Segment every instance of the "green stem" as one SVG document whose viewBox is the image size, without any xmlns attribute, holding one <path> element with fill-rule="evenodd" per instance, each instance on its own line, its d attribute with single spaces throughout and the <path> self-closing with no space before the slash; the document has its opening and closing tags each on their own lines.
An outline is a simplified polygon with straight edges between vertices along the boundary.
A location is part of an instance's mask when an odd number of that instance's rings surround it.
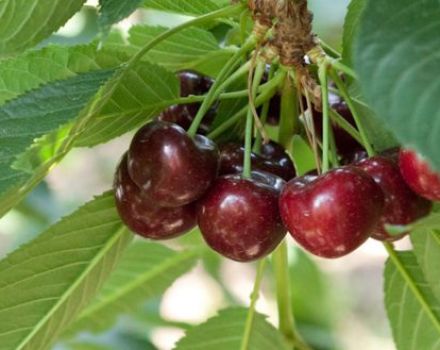
<svg viewBox="0 0 440 350">
<path fill-rule="evenodd" d="M 327 43 L 320 39 L 320 42 L 321 46 L 327 54 L 334 58 L 338 58 L 342 55 L 339 52 Z"/>
<path fill-rule="evenodd" d="M 126 72 L 131 68 L 146 54 L 159 43 L 165 40 L 169 37 L 189 27 L 196 26 L 211 22 L 212 20 L 217 19 L 223 17 L 227 17 L 238 14 L 244 9 L 244 4 L 236 4 L 234 5 L 228 6 L 221 9 L 198 17 L 189 21 L 183 23 L 164 32 L 153 39 L 133 56 L 127 64 L 125 70 Z"/>
<path fill-rule="evenodd" d="M 264 275 L 264 270 L 266 263 L 266 259 L 261 259 L 258 264 L 256 278 L 255 278 L 253 290 L 251 296 L 251 301 L 246 321 L 244 334 L 240 350 L 248 350 L 249 348 L 250 338 L 254 320 L 256 304 L 259 297 L 259 293 L 261 285 L 262 280 Z"/>
<path fill-rule="evenodd" d="M 286 76 L 284 83 L 281 97 L 280 120 L 279 125 L 278 142 L 288 149 L 293 136 L 293 135 L 297 133 L 299 126 L 299 113 L 297 93 L 296 89 L 293 83 L 293 80 Z"/>
<path fill-rule="evenodd" d="M 188 131 L 189 136 L 193 136 L 196 134 L 200 124 L 202 121 L 204 116 L 211 106 L 214 101 L 216 96 L 221 92 L 220 88 L 224 88 L 224 82 L 226 77 L 231 74 L 232 71 L 241 60 L 243 54 L 250 50 L 254 45 L 255 47 L 256 40 L 254 36 L 251 36 L 241 48 L 234 53 L 234 54 L 221 70 L 214 83 L 210 89 L 198 111 Z"/>
<path fill-rule="evenodd" d="M 334 68 L 339 71 L 347 75 L 356 80 L 359 79 L 353 69 L 345 65 L 338 59 L 328 59 L 329 64 Z"/>
<path fill-rule="evenodd" d="M 254 100 L 256 108 L 261 105 L 272 97 L 278 89 L 279 84 L 284 80 L 285 76 L 285 71 L 281 71 L 280 73 L 276 75 L 273 79 L 266 84 L 262 85 L 260 91 L 260 95 Z M 242 117 L 246 115 L 249 106 L 245 106 L 239 111 L 234 115 L 224 122 L 211 132 L 208 134 L 208 138 L 213 139 L 217 138 L 219 136 L 224 132 L 237 123 Z"/>
<path fill-rule="evenodd" d="M 343 98 L 346 102 L 352 114 L 361 137 L 362 143 L 367 152 L 369 156 L 374 156 L 375 152 L 368 139 L 364 126 L 363 126 L 361 118 L 355 105 L 349 94 L 345 85 L 339 76 L 333 71 L 331 71 L 331 76 L 333 80 L 338 88 Z"/>
<path fill-rule="evenodd" d="M 243 178 L 251 178 L 251 157 L 252 149 L 253 127 L 253 121 L 254 115 L 250 105 L 248 108 L 245 133 L 245 148 L 243 170 Z M 265 65 L 263 61 L 257 63 L 252 82 L 252 86 L 249 86 L 250 92 L 249 97 L 252 97 L 252 102 L 250 98 L 249 104 L 254 103 L 260 83 L 264 73 Z"/>
<path fill-rule="evenodd" d="M 335 123 L 340 127 L 352 137 L 361 144 L 363 143 L 362 139 L 359 133 L 347 120 L 342 117 L 339 113 L 332 109 L 329 109 L 329 113 L 331 120 Z"/>
<path fill-rule="evenodd" d="M 329 109 L 328 86 L 327 68 L 329 67 L 325 63 L 319 66 L 319 78 L 321 87 L 322 95 L 322 106 L 323 124 L 322 128 L 323 132 L 322 139 L 322 174 L 328 171 L 330 167 L 329 158 L 330 139 L 329 136 L 330 130 Z"/>
<path fill-rule="evenodd" d="M 283 241 L 272 255 L 272 259 L 276 283 L 276 293 L 279 321 L 279 329 L 289 343 L 293 345 L 293 347 L 302 350 L 310 350 L 310 347 L 306 344 L 303 341 L 296 330 L 294 318 L 292 313 L 293 309 L 291 301 L 290 286 L 290 277 L 288 269 L 288 256 L 287 245 L 285 241 Z"/>
</svg>

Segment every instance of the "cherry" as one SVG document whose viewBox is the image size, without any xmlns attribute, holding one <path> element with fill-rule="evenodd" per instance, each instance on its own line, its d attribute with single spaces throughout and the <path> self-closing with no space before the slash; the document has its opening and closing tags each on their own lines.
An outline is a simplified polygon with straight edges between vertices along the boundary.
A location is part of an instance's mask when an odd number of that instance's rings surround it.
<svg viewBox="0 0 440 350">
<path fill-rule="evenodd" d="M 440 201 L 440 173 L 434 171 L 425 159 L 414 151 L 408 149 L 400 150 L 399 162 L 401 174 L 407 183 L 412 189 L 414 191 L 421 196 L 433 201 Z"/>
<path fill-rule="evenodd" d="M 156 205 L 166 207 L 178 207 L 199 199 L 209 187 L 217 175 L 218 167 L 218 150 L 216 145 L 206 137 L 197 134 L 192 140 L 184 129 L 177 125 L 165 122 L 157 121 L 146 125 L 137 132 L 132 141 L 128 154 L 128 170 L 132 179 Z"/>
<path fill-rule="evenodd" d="M 251 179 L 246 179 L 237 174 L 219 177 L 199 203 L 198 212 L 198 223 L 204 239 L 211 248 L 222 255 L 236 261 L 247 262 L 266 256 L 276 248 L 286 234 L 279 214 L 278 203 L 279 194 L 284 181 L 276 176 L 268 173 L 253 171 Z"/>
<path fill-rule="evenodd" d="M 193 228 L 196 224 L 196 207 L 194 203 L 186 206 L 173 208 L 166 208 L 156 207 L 148 197 L 144 195 L 140 189 L 131 179 L 128 173 L 127 166 L 127 155 L 124 155 L 117 169 L 114 184 L 116 207 L 123 222 L 134 232 L 144 237 L 152 239 L 169 239 L 183 234 Z"/>
<path fill-rule="evenodd" d="M 408 233 L 405 233 L 395 236 L 390 235 L 385 228 L 385 224 L 398 225 L 406 225 L 429 214 L 432 206 L 431 202 L 415 194 L 407 185 L 401 175 L 397 164 L 392 158 L 383 156 L 375 156 L 364 160 L 356 165 L 369 174 L 381 188 L 384 194 L 385 203 L 384 212 L 378 225 L 373 232 L 372 237 L 382 241 L 395 241 L 404 237 Z"/>
<path fill-rule="evenodd" d="M 383 211 L 384 201 L 383 194 L 380 188 L 368 174 L 357 168 L 349 166 L 332 170 L 320 176 L 309 175 L 293 179 L 284 188 L 280 197 L 280 212 L 284 223 L 295 240 L 306 249 L 316 255 L 327 258 L 335 258 L 343 256 L 355 250 L 368 239 L 372 231 L 378 223 Z"/>
<path fill-rule="evenodd" d="M 262 144 L 260 155 L 253 153 L 251 155 L 251 164 L 254 169 L 264 171 L 278 176 L 286 180 L 292 179 L 295 175 L 295 169 L 292 161 L 282 146 L 272 141 L 263 145 Z M 228 143 L 220 146 L 220 173 L 221 175 L 242 173 L 243 168 L 243 164 L 245 149 L 241 145 L 234 143 Z"/>
<path fill-rule="evenodd" d="M 210 77 L 203 76 L 193 71 L 182 71 L 177 74 L 180 82 L 180 97 L 186 97 L 190 95 L 202 95 L 208 92 L 214 81 Z M 191 103 L 189 104 L 173 105 L 163 111 L 159 116 L 158 120 L 175 123 L 187 130 L 190 126 L 196 115 L 200 106 L 200 103 Z M 212 123 L 216 115 L 217 109 L 216 103 L 205 115 L 197 133 L 203 134 L 207 134 Z"/>
</svg>

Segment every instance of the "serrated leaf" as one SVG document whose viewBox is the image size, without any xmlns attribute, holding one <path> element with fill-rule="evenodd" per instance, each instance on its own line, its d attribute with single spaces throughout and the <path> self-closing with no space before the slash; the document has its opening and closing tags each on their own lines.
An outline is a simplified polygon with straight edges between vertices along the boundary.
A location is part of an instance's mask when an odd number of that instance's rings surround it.
<svg viewBox="0 0 440 350">
<path fill-rule="evenodd" d="M 70 47 L 50 46 L 36 51 L 32 51 L 15 58 L 0 61 L 0 97 L 0 104 L 12 99 L 24 93 L 47 83 L 73 77 L 80 73 L 84 73 L 96 70 L 114 68 L 127 60 L 127 54 L 105 50 L 98 50 L 97 44 L 93 44 Z"/>
<path fill-rule="evenodd" d="M 159 66 L 146 62 L 140 62 L 123 76 L 117 86 L 115 91 L 111 91 L 107 101 L 103 98 L 103 105 L 99 107 L 99 111 L 93 113 L 87 117 L 87 127 L 83 129 L 75 143 L 75 147 L 88 147 L 106 142 L 131 130 L 142 125 L 157 115 L 173 101 L 179 97 L 179 83 L 177 77 L 172 73 Z"/>
<path fill-rule="evenodd" d="M 118 261 L 122 252 L 133 237 L 122 224 L 114 207 L 113 193 L 108 193 L 97 198 L 50 228 L 50 229 L 28 244 L 21 247 L 0 263 L 0 342 L 2 349 L 29 350 L 46 349 L 92 298 L 99 289 Z"/>
<path fill-rule="evenodd" d="M 352 0 L 349 5 L 348 8 L 344 23 L 343 34 L 343 42 L 342 59 L 344 63 L 350 66 L 352 65 L 353 43 L 358 31 L 358 28 L 361 15 L 365 5 L 365 0 Z"/>
<path fill-rule="evenodd" d="M 435 78 L 440 72 L 439 58 L 440 44 L 440 3 L 436 0 L 422 0 L 418 1 L 406 0 L 399 1 L 375 0 L 368 0 L 361 20 L 355 52 L 355 67 L 359 75 L 363 91 L 369 103 L 377 113 L 378 117 L 393 131 L 400 142 L 406 146 L 412 147 L 430 159 L 435 167 L 440 169 L 440 149 L 437 144 L 440 133 L 440 111 L 437 107 L 440 90 L 440 85 Z"/>
<path fill-rule="evenodd" d="M 176 345 L 174 350 L 187 350 L 206 349 L 213 350 L 240 349 L 243 337 L 248 310 L 243 308 L 231 308 L 220 311 L 218 315 L 210 319 L 204 323 L 187 331 L 185 337 L 180 340 Z M 277 329 L 267 322 L 266 317 L 256 312 L 251 334 L 248 349 L 257 350 L 287 350 L 288 348 L 281 334 Z"/>
<path fill-rule="evenodd" d="M 144 7 L 149 8 L 155 9 L 167 12 L 170 12 L 187 15 L 200 15 L 211 12 L 217 10 L 221 7 L 220 4 L 218 4 L 209 0 L 144 0 Z"/>
<path fill-rule="evenodd" d="M 411 235 L 411 239 L 414 249 L 414 253 L 429 285 L 439 301 L 440 301 L 440 267 L 439 263 L 440 259 L 440 231 L 431 229 L 418 228 Z"/>
<path fill-rule="evenodd" d="M 198 257 L 197 251 L 191 251 L 177 252 L 156 243 L 139 242 L 132 245 L 123 255 L 121 262 L 105 284 L 102 290 L 93 301 L 81 314 L 69 330 L 69 333 L 76 332 L 83 330 L 96 332 L 104 330 L 110 326 L 118 316 L 133 311 L 149 298 L 159 296 L 180 276 L 193 267 Z"/>
<path fill-rule="evenodd" d="M 100 87 L 113 73 L 110 69 L 96 72 L 82 74 L 71 78 L 46 85 L 7 103 L 0 108 L 0 194 L 5 194 L 28 176 L 24 173 L 11 168 L 16 156 L 23 152 L 32 144 L 33 140 L 55 130 L 63 124 L 74 119 Z"/>
<path fill-rule="evenodd" d="M 385 271 L 385 303 L 395 342 L 398 350 L 416 350 L 423 349 L 436 350 L 440 349 L 440 305 L 434 296 L 426 281 L 414 255 L 410 252 L 404 252 L 400 253 L 396 253 L 396 257 L 393 261 L 388 260 Z"/>
<path fill-rule="evenodd" d="M 0 57 L 3 57 L 19 53 L 43 40 L 59 28 L 74 14 L 81 8 L 85 0 L 4 0 L 0 2 Z"/>
<path fill-rule="evenodd" d="M 112 25 L 118 22 L 127 17 L 137 9 L 141 4 L 143 0 L 128 0 L 124 1 L 116 0 L 100 0 L 99 2 L 100 6 L 98 23 L 102 31 L 105 33 L 109 30 Z"/>
</svg>

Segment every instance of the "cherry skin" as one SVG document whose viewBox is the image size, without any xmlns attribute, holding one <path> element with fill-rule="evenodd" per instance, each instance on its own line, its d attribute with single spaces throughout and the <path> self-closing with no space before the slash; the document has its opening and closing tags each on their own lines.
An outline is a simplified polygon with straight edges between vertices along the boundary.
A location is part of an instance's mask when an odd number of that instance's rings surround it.
<svg viewBox="0 0 440 350">
<path fill-rule="evenodd" d="M 284 237 L 286 233 L 279 214 L 278 203 L 279 194 L 284 181 L 276 176 L 268 173 L 253 171 L 251 179 L 246 179 L 238 174 L 222 176 L 217 179 L 212 187 L 199 203 L 198 212 L 198 223 L 204 239 L 211 248 L 220 254 L 235 261 L 246 262 L 261 258 L 267 255 L 275 249 Z"/>
<path fill-rule="evenodd" d="M 140 189 L 131 179 L 128 173 L 127 166 L 127 156 L 125 155 L 118 166 L 115 177 L 114 184 L 116 207 L 123 222 L 135 233 L 143 237 L 157 240 L 174 238 L 185 233 L 191 229 L 196 225 L 196 205 L 193 203 L 182 207 L 170 208 L 166 208 L 156 207 L 149 198 L 144 195 Z"/>
<path fill-rule="evenodd" d="M 405 149 L 400 151 L 399 160 L 400 171 L 403 177 L 412 190 L 423 197 L 433 201 L 440 201 L 440 173 L 435 172 L 427 161 L 413 150 Z"/>
<path fill-rule="evenodd" d="M 213 84 L 213 80 L 211 78 L 202 75 L 194 71 L 189 70 L 185 70 L 177 73 L 180 83 L 180 97 L 186 97 L 190 95 L 202 95 L 208 92 Z"/>
<path fill-rule="evenodd" d="M 206 137 L 197 134 L 192 140 L 184 129 L 177 125 L 165 122 L 156 121 L 146 125 L 137 132 L 133 139 L 128 152 L 128 171 L 133 180 L 156 205 L 164 207 L 178 207 L 192 202 L 200 198 L 209 187 L 216 177 L 218 170 L 218 150 L 216 145 Z"/>
<path fill-rule="evenodd" d="M 383 194 L 380 188 L 368 174 L 357 168 L 348 166 L 329 171 L 321 176 L 308 175 L 291 180 L 284 188 L 280 197 L 280 212 L 284 223 L 295 240 L 307 250 L 318 256 L 326 258 L 337 258 L 348 254 L 356 249 L 366 241 L 378 223 L 383 212 L 384 200 Z"/>
<path fill-rule="evenodd" d="M 407 225 L 429 214 L 432 207 L 431 202 L 415 194 L 407 185 L 401 175 L 397 164 L 392 158 L 388 158 L 384 156 L 377 156 L 363 160 L 356 165 L 369 174 L 381 188 L 384 194 L 385 203 L 384 212 L 378 225 L 373 232 L 372 237 L 381 241 L 395 241 L 401 239 L 409 233 L 403 233 L 399 235 L 390 235 L 385 228 L 385 224 L 398 225 Z"/>
<path fill-rule="evenodd" d="M 295 176 L 295 169 L 292 161 L 282 146 L 272 141 L 267 144 L 262 145 L 260 154 L 258 155 L 254 153 L 251 154 L 251 162 L 253 169 L 267 172 L 278 176 L 287 181 L 291 179 Z M 220 147 L 220 175 L 237 174 L 241 173 L 243 169 L 243 165 L 245 149 L 241 145 L 234 143 L 227 143 Z"/>
</svg>

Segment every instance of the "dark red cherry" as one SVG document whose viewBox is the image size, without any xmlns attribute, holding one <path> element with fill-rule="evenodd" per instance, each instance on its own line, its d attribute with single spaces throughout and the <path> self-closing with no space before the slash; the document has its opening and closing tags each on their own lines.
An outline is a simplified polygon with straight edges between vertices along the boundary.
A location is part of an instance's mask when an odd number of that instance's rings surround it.
<svg viewBox="0 0 440 350">
<path fill-rule="evenodd" d="M 190 95 L 202 95 L 208 92 L 213 84 L 213 80 L 211 78 L 202 75 L 194 71 L 188 70 L 184 70 L 186 71 L 181 71 L 177 73 L 180 83 L 180 97 L 186 97 Z"/>
<path fill-rule="evenodd" d="M 356 164 L 357 163 L 363 160 L 368 158 L 368 154 L 367 151 L 363 150 L 357 150 L 353 152 L 345 155 L 344 154 L 341 160 L 341 164 L 346 165 Z"/>
<path fill-rule="evenodd" d="M 147 124 L 138 131 L 132 141 L 128 154 L 128 169 L 132 179 L 156 205 L 166 207 L 176 207 L 184 205 L 199 199 L 209 187 L 217 175 L 218 169 L 218 148 L 210 139 L 197 134 L 193 139 L 188 136 L 184 129 L 177 125 L 158 121 Z"/>
<path fill-rule="evenodd" d="M 375 156 L 364 160 L 356 165 L 369 174 L 381 188 L 384 194 L 385 203 L 384 212 L 378 225 L 373 232 L 372 237 L 382 241 L 395 241 L 404 237 L 407 233 L 392 236 L 387 232 L 385 224 L 396 225 L 407 225 L 429 214 L 432 206 L 431 202 L 415 194 L 407 185 L 401 175 L 397 163 L 393 160 L 384 156 Z"/>
<path fill-rule="evenodd" d="M 143 194 L 139 188 L 131 179 L 128 173 L 127 166 L 127 156 L 125 155 L 118 167 L 115 177 L 114 185 L 116 206 L 122 221 L 134 232 L 144 237 L 152 239 L 169 239 L 183 234 L 193 228 L 196 224 L 196 209 L 194 203 L 182 207 L 170 208 L 163 208 L 155 206 L 151 200 Z"/>
<path fill-rule="evenodd" d="M 412 150 L 405 149 L 400 152 L 399 163 L 401 173 L 406 182 L 411 188 L 415 192 L 423 197 L 433 201 L 440 201 L 440 173 L 434 171 L 431 167 L 427 160 Z"/>
<path fill-rule="evenodd" d="M 295 176 L 295 169 L 292 161 L 289 156 L 285 151 L 283 147 L 272 141 L 261 147 L 261 153 L 258 155 L 254 153 L 251 154 L 251 162 L 253 169 L 263 171 L 274 174 L 286 180 L 289 180 Z M 220 173 L 221 175 L 241 173 L 243 169 L 244 151 L 245 153 L 244 147 L 235 143 L 228 143 L 220 147 Z"/>
<path fill-rule="evenodd" d="M 295 240 L 306 249 L 316 255 L 327 258 L 335 258 L 343 256 L 355 250 L 367 240 L 378 223 L 383 211 L 384 201 L 383 194 L 380 188 L 368 174 L 357 168 L 348 166 L 329 171 L 321 176 L 306 176 L 293 179 L 284 187 L 280 199 L 280 211 L 284 223 Z"/>
<path fill-rule="evenodd" d="M 188 104 L 174 105 L 166 109 L 159 115 L 158 120 L 177 124 L 186 130 L 188 130 L 192 123 L 195 117 L 200 106 L 197 102 L 192 104 Z M 205 135 L 207 134 L 216 115 L 216 109 L 215 107 L 208 110 L 201 123 L 198 130 L 199 134 Z"/>
<path fill-rule="evenodd" d="M 198 214 L 198 223 L 204 239 L 211 248 L 222 255 L 236 261 L 246 262 L 261 258 L 267 255 L 275 249 L 286 234 L 279 215 L 278 204 L 279 193 L 285 181 L 272 174 L 253 171 L 251 179 L 244 179 L 238 174 L 219 177 L 199 203 Z"/>
</svg>

